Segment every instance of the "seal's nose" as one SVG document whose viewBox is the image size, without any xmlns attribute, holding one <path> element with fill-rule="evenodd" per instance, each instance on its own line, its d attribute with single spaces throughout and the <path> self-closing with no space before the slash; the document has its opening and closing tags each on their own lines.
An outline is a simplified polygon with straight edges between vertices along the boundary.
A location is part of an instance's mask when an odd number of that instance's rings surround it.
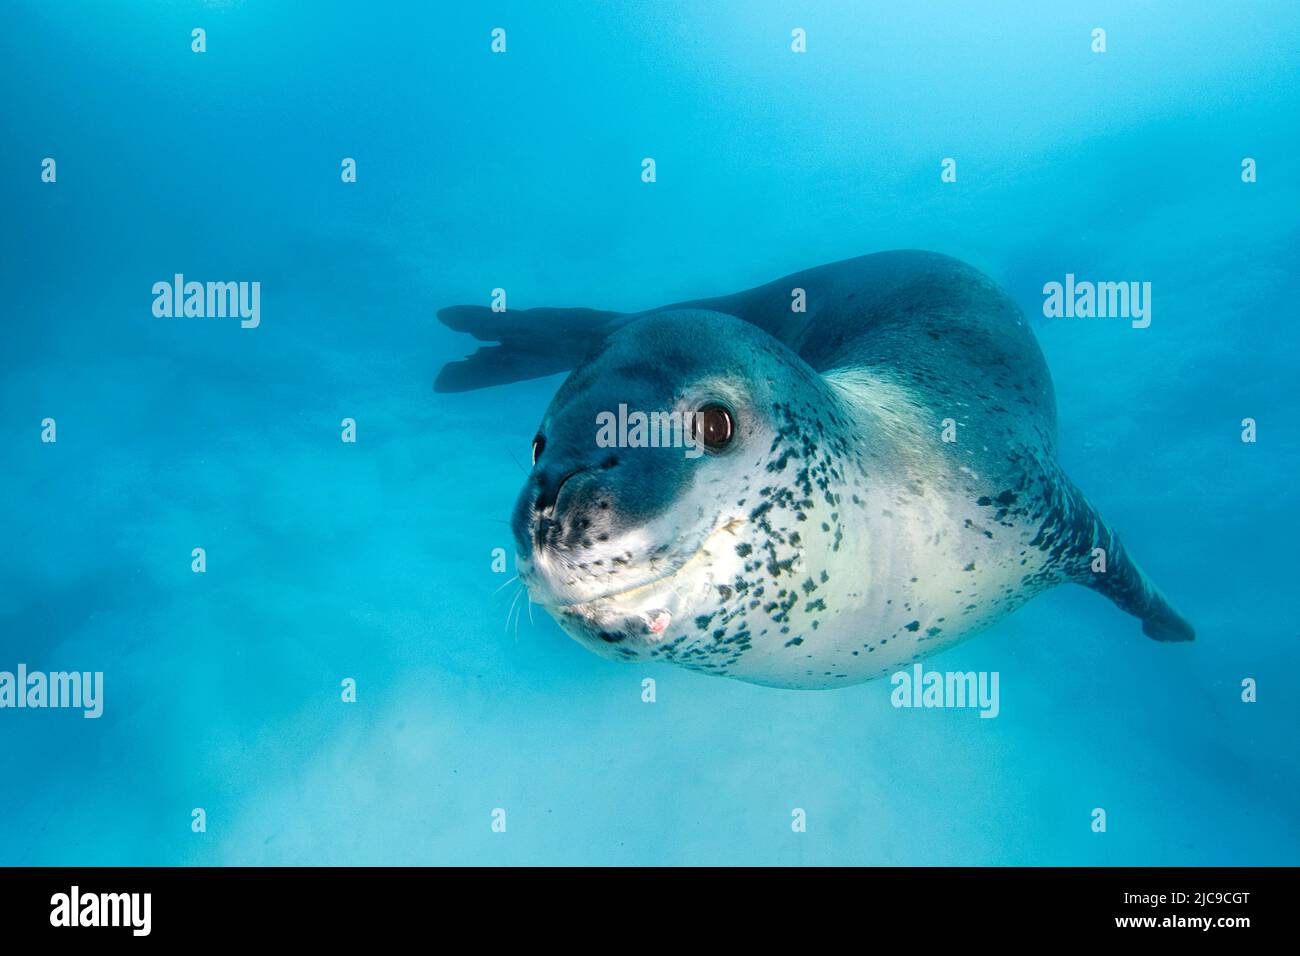
<svg viewBox="0 0 1300 956">
<path fill-rule="evenodd" d="M 523 507 L 516 509 L 514 529 L 518 543 L 531 548 L 534 552 L 569 549 L 587 543 L 584 539 L 591 522 L 582 492 L 586 482 L 579 477 L 590 469 L 580 467 L 551 471 L 539 471 L 533 478 L 520 503 Z"/>
<path fill-rule="evenodd" d="M 539 476 L 538 483 L 538 490 L 534 504 L 535 509 L 539 514 L 553 516 L 560 493 L 565 483 L 583 470 L 575 468 L 556 479 L 547 480 L 545 475 Z"/>
</svg>

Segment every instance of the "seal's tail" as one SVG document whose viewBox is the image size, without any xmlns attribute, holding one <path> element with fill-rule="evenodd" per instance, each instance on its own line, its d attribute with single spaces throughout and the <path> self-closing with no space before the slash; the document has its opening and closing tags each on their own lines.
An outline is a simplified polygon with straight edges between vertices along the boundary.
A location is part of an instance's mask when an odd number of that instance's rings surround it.
<svg viewBox="0 0 1300 956">
<path fill-rule="evenodd" d="M 489 307 L 461 305 L 444 308 L 438 312 L 438 319 L 452 330 L 469 333 L 481 341 L 500 343 L 481 347 L 472 356 L 443 365 L 433 388 L 439 392 L 461 392 L 540 377 L 572 369 L 628 317 L 623 313 L 580 308 L 539 308 L 524 310 L 494 311 Z"/>
<path fill-rule="evenodd" d="M 1143 633 L 1155 640 L 1165 642 L 1194 641 L 1195 633 L 1190 623 L 1179 614 L 1131 557 L 1117 535 L 1074 485 L 1062 475 L 1063 495 L 1061 524 L 1065 546 L 1060 549 L 1066 579 L 1086 586 L 1106 596 L 1120 608 L 1141 620 Z"/>
</svg>

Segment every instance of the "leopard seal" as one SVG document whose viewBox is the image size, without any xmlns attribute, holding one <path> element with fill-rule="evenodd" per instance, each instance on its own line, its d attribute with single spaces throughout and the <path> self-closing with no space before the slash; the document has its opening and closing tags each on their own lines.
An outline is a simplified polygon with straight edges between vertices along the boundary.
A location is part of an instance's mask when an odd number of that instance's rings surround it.
<svg viewBox="0 0 1300 956">
<path fill-rule="evenodd" d="M 434 388 L 458 392 L 573 368 L 544 414 L 533 445 L 534 462 L 511 516 L 519 573 L 530 594 L 574 639 L 603 656 L 619 660 L 671 662 L 693 670 L 782 688 L 835 688 L 887 675 L 990 626 L 1043 590 L 1068 582 L 1089 586 L 1141 620 L 1145 634 L 1159 641 L 1191 641 L 1194 631 L 1149 581 L 1115 534 L 1057 464 L 1055 396 L 1044 358 L 1022 313 L 988 277 L 958 260 L 931 252 L 894 250 L 813 268 L 746 291 L 634 313 L 552 308 L 503 313 L 462 305 L 438 313 L 444 324 L 495 344 L 443 368 Z M 691 457 L 672 447 L 603 447 L 596 440 L 598 417 L 619 407 L 676 412 L 699 427 L 706 454 Z"/>
</svg>

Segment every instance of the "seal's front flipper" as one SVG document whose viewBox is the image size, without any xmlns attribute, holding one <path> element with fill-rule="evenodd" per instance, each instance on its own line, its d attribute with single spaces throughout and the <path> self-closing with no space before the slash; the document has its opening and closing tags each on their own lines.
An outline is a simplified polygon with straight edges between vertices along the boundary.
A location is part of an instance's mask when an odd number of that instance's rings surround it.
<svg viewBox="0 0 1300 956">
<path fill-rule="evenodd" d="M 1065 505 L 1061 513 L 1068 517 L 1059 524 L 1065 531 L 1060 540 L 1066 544 L 1059 549 L 1069 565 L 1068 579 L 1091 588 L 1107 597 L 1121 609 L 1139 618 L 1145 635 L 1160 642 L 1184 642 L 1195 640 L 1194 628 L 1174 608 L 1129 555 L 1119 538 L 1075 486 L 1062 476 Z"/>
<path fill-rule="evenodd" d="M 433 385 L 436 392 L 461 392 L 536 378 L 570 370 L 604 341 L 607 336 L 630 318 L 627 314 L 581 308 L 541 308 L 497 312 L 483 306 L 452 306 L 438 311 L 438 319 L 452 330 L 469 333 L 481 341 L 500 343 L 482 347 L 466 359 L 445 363 Z"/>
</svg>

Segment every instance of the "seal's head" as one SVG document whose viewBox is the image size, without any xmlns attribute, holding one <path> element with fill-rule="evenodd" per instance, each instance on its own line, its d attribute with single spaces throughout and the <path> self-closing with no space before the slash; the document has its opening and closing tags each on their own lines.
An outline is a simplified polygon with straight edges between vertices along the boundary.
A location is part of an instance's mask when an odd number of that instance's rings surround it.
<svg viewBox="0 0 1300 956">
<path fill-rule="evenodd" d="M 569 376 L 552 401 L 533 442 L 533 468 L 515 506 L 512 523 L 521 575 L 533 600 L 547 608 L 573 637 L 604 656 L 627 659 L 661 657 L 704 670 L 724 672 L 744 654 L 779 640 L 787 595 L 822 568 L 818 555 L 841 530 L 832 515 L 842 479 L 836 463 L 839 402 L 830 388 L 802 359 L 754 325 L 718 313 L 678 311 L 643 316 L 619 330 Z"/>
</svg>

